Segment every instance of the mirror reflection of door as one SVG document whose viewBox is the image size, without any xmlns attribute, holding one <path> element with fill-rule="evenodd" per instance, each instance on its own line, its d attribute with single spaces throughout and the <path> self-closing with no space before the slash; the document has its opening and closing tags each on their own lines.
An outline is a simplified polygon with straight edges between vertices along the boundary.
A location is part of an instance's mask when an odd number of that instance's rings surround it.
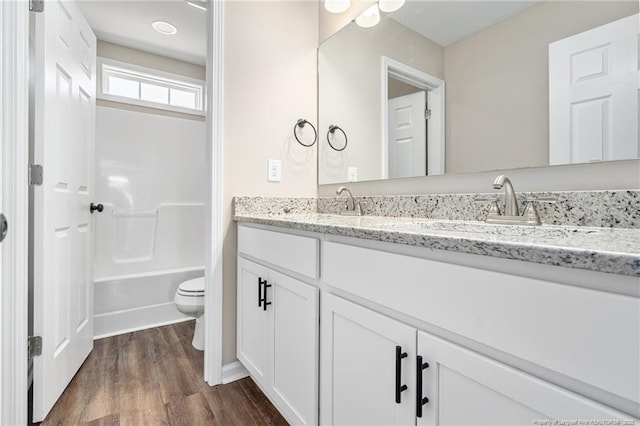
<svg viewBox="0 0 640 426">
<path fill-rule="evenodd" d="M 382 65 L 381 117 L 385 117 L 382 121 L 382 174 L 384 179 L 391 178 L 414 177 L 444 174 L 445 136 L 445 109 L 444 105 L 445 93 L 445 81 L 405 64 L 383 56 Z"/>
<path fill-rule="evenodd" d="M 639 14 L 627 17 L 549 44 L 549 123 L 550 127 L 549 164 L 584 163 L 637 158 L 640 154 L 638 116 L 639 82 L 638 56 Z"/>
<path fill-rule="evenodd" d="M 427 97 L 425 91 L 389 76 L 388 83 L 388 177 L 393 178 L 423 176 L 427 175 Z"/>
</svg>

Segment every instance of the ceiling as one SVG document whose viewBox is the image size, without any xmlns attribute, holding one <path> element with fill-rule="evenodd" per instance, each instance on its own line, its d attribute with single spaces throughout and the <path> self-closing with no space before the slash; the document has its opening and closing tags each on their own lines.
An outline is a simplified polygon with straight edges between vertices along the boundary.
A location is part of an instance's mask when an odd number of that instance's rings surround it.
<svg viewBox="0 0 640 426">
<path fill-rule="evenodd" d="M 540 0 L 468 1 L 406 1 L 404 6 L 389 16 L 397 21 L 439 44 L 446 47 L 498 22 L 502 21 L 527 9 L 538 3 Z"/>
<path fill-rule="evenodd" d="M 206 59 L 206 12 L 189 5 L 183 0 L 145 0 L 141 1 L 121 0 L 81 0 L 77 2 L 82 12 L 94 31 L 98 39 L 200 65 L 205 65 Z M 168 21 L 177 27 L 178 32 L 174 35 L 164 35 L 157 32 L 151 27 L 151 23 L 158 20 Z"/>
</svg>

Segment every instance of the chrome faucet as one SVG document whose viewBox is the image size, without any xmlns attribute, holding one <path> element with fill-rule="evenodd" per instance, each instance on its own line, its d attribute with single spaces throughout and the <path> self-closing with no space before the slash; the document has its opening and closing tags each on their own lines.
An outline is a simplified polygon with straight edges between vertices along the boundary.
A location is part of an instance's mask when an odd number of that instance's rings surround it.
<svg viewBox="0 0 640 426">
<path fill-rule="evenodd" d="M 521 216 L 520 214 L 516 195 L 511 182 L 505 175 L 500 175 L 495 180 L 493 184 L 494 189 L 504 189 L 505 197 L 504 214 L 501 213 L 496 198 L 479 198 L 475 201 L 490 201 L 491 203 L 488 214 L 486 219 L 486 223 L 501 224 L 526 225 L 532 225 L 534 226 L 541 225 L 541 221 L 538 212 L 534 203 L 539 202 L 547 202 L 552 203 L 556 202 L 555 197 L 537 198 L 526 198 L 527 203 Z"/>
<path fill-rule="evenodd" d="M 513 188 L 512 184 L 508 177 L 504 175 L 499 175 L 495 180 L 493 184 L 493 189 L 502 189 L 504 186 L 505 194 L 505 201 L 504 216 L 519 216 L 519 210 L 515 192 Z"/>
<path fill-rule="evenodd" d="M 362 209 L 360 203 L 355 200 L 350 190 L 342 185 L 336 192 L 337 195 L 340 195 L 346 191 L 348 199 L 345 203 L 345 210 L 341 211 L 340 214 L 347 215 L 351 215 L 362 216 Z"/>
</svg>

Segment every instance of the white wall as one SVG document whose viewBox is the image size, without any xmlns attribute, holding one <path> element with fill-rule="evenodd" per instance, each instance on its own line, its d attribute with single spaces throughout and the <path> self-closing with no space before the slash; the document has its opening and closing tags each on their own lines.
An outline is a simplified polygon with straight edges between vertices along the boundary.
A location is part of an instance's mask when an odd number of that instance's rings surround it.
<svg viewBox="0 0 640 426">
<path fill-rule="evenodd" d="M 286 196 L 317 196 L 316 147 L 304 148 L 293 139 L 293 127 L 300 117 L 315 123 L 317 115 L 316 68 L 316 51 L 318 44 L 318 7 L 316 2 L 304 1 L 230 1 L 225 3 L 224 64 L 224 152 L 223 225 L 225 229 L 223 279 L 224 283 L 223 320 L 223 365 L 235 361 L 236 335 L 236 225 L 232 220 L 231 203 L 234 195 Z M 282 181 L 278 183 L 267 182 L 267 162 L 269 158 L 282 159 Z"/>
</svg>

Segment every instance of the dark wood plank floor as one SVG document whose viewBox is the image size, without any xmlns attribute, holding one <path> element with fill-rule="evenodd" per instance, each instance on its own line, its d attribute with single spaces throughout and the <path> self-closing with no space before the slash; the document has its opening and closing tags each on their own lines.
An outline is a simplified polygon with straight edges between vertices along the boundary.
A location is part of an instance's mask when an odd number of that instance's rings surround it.
<svg viewBox="0 0 640 426">
<path fill-rule="evenodd" d="M 211 387 L 203 381 L 203 353 L 194 349 L 191 345 L 195 321 L 193 321 L 97 340 L 94 349 L 50 413 L 41 425 L 190 425 L 287 425 L 286 421 L 259 389 L 252 380 L 248 378 L 225 385 Z"/>
</svg>

